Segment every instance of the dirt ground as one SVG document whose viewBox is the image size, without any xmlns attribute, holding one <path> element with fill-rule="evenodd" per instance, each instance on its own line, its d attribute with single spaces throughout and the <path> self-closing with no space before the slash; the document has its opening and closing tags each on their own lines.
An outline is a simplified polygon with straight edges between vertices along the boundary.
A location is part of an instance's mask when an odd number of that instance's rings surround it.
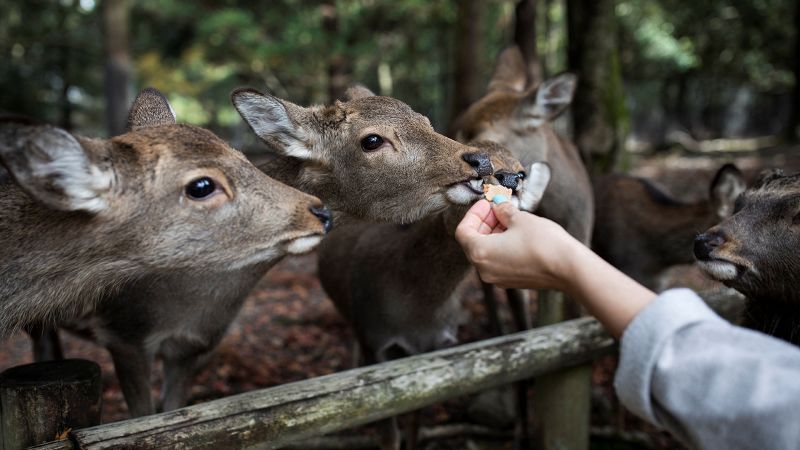
<svg viewBox="0 0 800 450">
<path fill-rule="evenodd" d="M 312 254 L 286 259 L 267 274 L 252 293 L 210 362 L 197 376 L 191 394 L 191 403 L 197 403 L 233 394 L 337 372 L 351 367 L 350 331 L 323 292 L 316 277 L 316 256 Z M 784 147 L 765 151 L 703 155 L 667 154 L 652 157 L 635 157 L 632 173 L 654 179 L 683 200 L 699 199 L 707 195 L 708 184 L 715 170 L 725 162 L 734 162 L 751 178 L 764 167 L 781 167 L 791 172 L 800 167 L 800 153 L 797 148 Z M 593 377 L 595 399 L 592 426 L 601 429 L 628 433 L 632 442 L 644 441 L 649 445 L 632 445 L 627 448 L 682 448 L 667 435 L 647 426 L 620 408 L 613 395 L 611 385 L 615 363 L 613 356 L 596 362 Z M 108 353 L 98 346 L 62 332 L 66 357 L 96 360 L 103 370 L 103 421 L 110 422 L 127 418 L 127 411 Z M 481 301 L 477 281 L 473 276 L 465 296 L 465 304 L 471 318 L 460 332 L 461 342 L 467 342 L 488 337 L 488 326 Z M 456 400 L 426 408 L 422 420 L 423 425 L 467 422 L 466 399 Z M 30 345 L 26 336 L 20 333 L 0 344 L 0 370 L 31 361 Z M 510 448 L 510 440 L 478 441 L 463 436 L 447 440 L 428 443 L 425 448 Z M 714 287 L 712 283 L 691 268 L 678 268 L 669 273 L 669 285 L 687 285 L 699 289 Z M 160 369 L 157 363 L 153 371 L 153 395 L 157 397 L 161 380 Z M 598 436 L 593 441 L 593 448 L 622 448 Z M 360 432 L 351 430 L 342 434 L 353 435 Z M 535 412 L 535 389 L 531 393 Z"/>
</svg>

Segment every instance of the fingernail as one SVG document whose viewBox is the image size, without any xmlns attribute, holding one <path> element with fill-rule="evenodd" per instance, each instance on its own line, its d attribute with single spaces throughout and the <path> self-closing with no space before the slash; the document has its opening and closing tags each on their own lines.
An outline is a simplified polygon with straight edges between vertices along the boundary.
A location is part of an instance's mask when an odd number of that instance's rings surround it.
<svg viewBox="0 0 800 450">
<path fill-rule="evenodd" d="M 505 196 L 501 194 L 499 195 L 495 195 L 492 200 L 494 204 L 499 205 L 508 201 L 508 198 Z"/>
</svg>

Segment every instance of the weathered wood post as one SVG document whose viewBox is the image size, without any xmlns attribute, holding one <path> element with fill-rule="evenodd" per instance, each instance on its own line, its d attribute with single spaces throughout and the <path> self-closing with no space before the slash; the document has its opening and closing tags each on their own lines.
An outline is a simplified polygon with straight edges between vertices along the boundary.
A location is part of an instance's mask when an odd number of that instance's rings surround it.
<svg viewBox="0 0 800 450">
<path fill-rule="evenodd" d="M 2 430 L 2 450 L 15 450 L 65 437 L 70 429 L 89 427 L 100 423 L 101 405 L 101 383 L 99 366 L 94 362 L 78 359 L 69 359 L 29 364 L 10 368 L 0 374 L 0 430 Z"/>
<path fill-rule="evenodd" d="M 590 361 L 588 364 L 570 367 L 538 377 L 535 382 L 535 393 L 534 412 L 536 427 L 537 448 L 544 450 L 558 450 L 562 449 L 585 450 L 589 449 L 591 394 L 591 374 L 592 366 Z M 565 320 L 565 299 L 562 293 L 554 291 L 539 291 L 537 326 L 554 324 Z"/>
</svg>

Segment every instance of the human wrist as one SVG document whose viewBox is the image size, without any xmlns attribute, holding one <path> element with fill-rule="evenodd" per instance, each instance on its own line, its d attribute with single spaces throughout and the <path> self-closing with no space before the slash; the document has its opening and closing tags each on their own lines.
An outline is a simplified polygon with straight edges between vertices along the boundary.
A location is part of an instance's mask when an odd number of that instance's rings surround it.
<svg viewBox="0 0 800 450">
<path fill-rule="evenodd" d="M 580 273 L 585 267 L 585 254 L 586 247 L 569 235 L 568 234 L 559 247 L 551 272 L 554 288 L 571 296 L 577 287 L 575 283 Z"/>
</svg>

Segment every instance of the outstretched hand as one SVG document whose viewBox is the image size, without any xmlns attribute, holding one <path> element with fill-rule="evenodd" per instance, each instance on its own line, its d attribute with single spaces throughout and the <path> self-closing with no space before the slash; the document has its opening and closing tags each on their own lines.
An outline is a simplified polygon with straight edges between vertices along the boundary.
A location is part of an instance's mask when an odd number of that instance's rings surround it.
<svg viewBox="0 0 800 450">
<path fill-rule="evenodd" d="M 502 287 L 525 288 L 561 288 L 568 274 L 568 269 L 564 262 L 569 260 L 568 254 L 577 242 L 558 225 L 551 221 L 516 209 L 510 201 L 493 206 L 484 199 L 472 206 L 456 229 L 456 238 L 464 249 L 467 256 L 477 268 L 480 275 L 485 282 L 496 284 Z"/>
<path fill-rule="evenodd" d="M 601 321 L 615 337 L 620 337 L 631 320 L 655 297 L 654 293 L 640 285 L 608 264 L 570 235 L 559 225 L 549 220 L 518 210 L 509 202 L 493 206 L 482 199 L 469 210 L 456 229 L 456 238 L 462 246 L 467 256 L 476 267 L 481 278 L 486 282 L 509 288 L 554 289 L 563 291 L 579 302 Z"/>
</svg>

